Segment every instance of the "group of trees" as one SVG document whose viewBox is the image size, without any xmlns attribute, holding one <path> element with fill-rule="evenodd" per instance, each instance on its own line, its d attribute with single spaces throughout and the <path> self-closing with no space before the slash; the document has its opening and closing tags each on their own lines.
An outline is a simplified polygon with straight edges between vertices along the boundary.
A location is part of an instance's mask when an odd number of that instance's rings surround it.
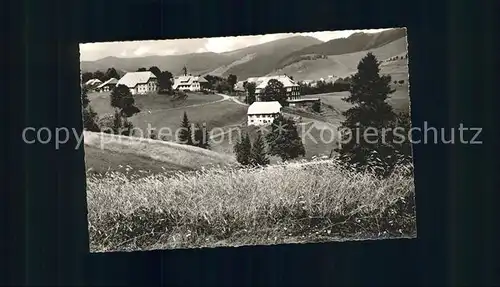
<svg viewBox="0 0 500 287">
<path fill-rule="evenodd" d="M 391 79 L 389 75 L 380 75 L 379 62 L 372 53 L 368 53 L 358 64 L 358 71 L 352 78 L 350 95 L 343 100 L 355 106 L 344 112 L 345 120 L 341 125 L 345 132 L 342 136 L 343 144 L 336 150 L 339 152 L 341 161 L 358 170 L 363 171 L 369 168 L 373 170 L 379 175 L 386 176 L 390 174 L 398 164 L 412 164 L 411 143 L 408 136 L 411 127 L 409 113 L 405 112 L 397 114 L 386 101 L 389 95 L 395 91 L 390 87 Z M 404 135 L 404 139 L 396 138 L 394 132 L 396 128 Z M 368 129 L 375 129 L 376 133 L 371 132 L 368 137 Z M 352 136 L 356 134 L 365 135 L 360 137 Z"/>
<path fill-rule="evenodd" d="M 265 137 L 258 131 L 252 143 L 247 132 L 236 144 L 234 147 L 234 151 L 238 162 L 243 165 L 262 166 L 269 164 L 269 160 L 268 155 L 271 155 L 280 157 L 282 161 L 288 161 L 305 155 L 305 149 L 295 123 L 292 119 L 280 115 L 274 119 L 269 133 Z"/>
<path fill-rule="evenodd" d="M 194 146 L 206 149 L 210 149 L 210 139 L 209 132 L 205 124 L 202 125 L 198 123 L 192 125 L 189 120 L 186 112 L 184 112 L 180 127 L 180 131 L 178 135 L 177 141 L 182 144 Z"/>
<path fill-rule="evenodd" d="M 233 92 L 234 90 L 234 85 L 236 84 L 237 80 L 237 76 L 232 74 L 230 74 L 227 78 L 211 75 L 206 75 L 204 78 L 208 81 L 208 85 L 210 89 L 217 91 L 219 93 L 229 92 Z"/>
<path fill-rule="evenodd" d="M 240 141 L 235 144 L 234 149 L 236 156 L 237 161 L 244 166 L 264 166 L 270 163 L 268 158 L 265 144 L 264 139 L 260 132 L 257 132 L 255 139 L 254 138 L 253 144 L 248 134 L 243 135 Z"/>
<path fill-rule="evenodd" d="M 83 118 L 83 128 L 86 130 L 94 132 L 99 132 L 100 128 L 98 124 L 98 118 L 97 114 L 92 108 L 90 105 L 90 102 L 88 98 L 87 93 L 88 92 L 86 87 L 85 87 L 81 89 L 82 114 Z"/>
<path fill-rule="evenodd" d="M 346 91 L 350 90 L 350 83 L 351 81 L 349 76 L 345 78 L 341 78 L 334 82 L 319 81 L 318 80 L 314 86 L 312 84 L 308 83 L 299 82 L 300 88 L 303 94 L 315 94 L 328 93 Z"/>
<path fill-rule="evenodd" d="M 113 68 L 108 68 L 106 72 L 101 72 L 103 71 L 98 70 L 92 73 L 93 72 L 86 72 L 82 73 L 82 83 L 86 83 L 88 80 L 93 79 L 98 79 L 103 82 L 104 82 L 112 78 L 120 79 L 120 76 L 116 69 L 112 67 Z"/>
</svg>

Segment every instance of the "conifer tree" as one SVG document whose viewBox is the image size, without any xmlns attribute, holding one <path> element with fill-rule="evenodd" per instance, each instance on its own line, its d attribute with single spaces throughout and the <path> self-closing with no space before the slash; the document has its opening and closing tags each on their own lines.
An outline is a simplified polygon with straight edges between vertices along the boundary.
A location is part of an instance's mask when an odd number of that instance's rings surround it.
<svg viewBox="0 0 500 287">
<path fill-rule="evenodd" d="M 279 116 L 275 118 L 271 127 L 271 131 L 266 137 L 269 147 L 269 153 L 280 157 L 284 161 L 297 158 L 297 157 L 305 155 L 305 149 L 300 136 L 297 130 L 297 126 L 293 120 L 294 119 L 286 118 L 280 114 Z"/>
<path fill-rule="evenodd" d="M 208 130 L 204 124 L 203 126 L 198 123 L 198 125 L 197 123 L 193 132 L 193 145 L 201 148 L 208 149 L 210 148 L 209 140 L 210 142 Z"/>
<path fill-rule="evenodd" d="M 234 151 L 236 155 L 236 159 L 240 164 L 245 166 L 250 164 L 250 156 L 252 146 L 248 134 L 246 134 L 242 136 L 242 138 L 235 145 L 234 147 Z"/>
<path fill-rule="evenodd" d="M 186 112 L 184 112 L 183 118 L 181 124 L 179 133 L 178 138 L 178 142 L 182 144 L 193 145 L 192 138 L 192 132 L 189 120 Z"/>
<path fill-rule="evenodd" d="M 267 156 L 266 148 L 265 144 L 264 139 L 261 134 L 259 130 L 254 140 L 251 148 L 250 157 L 250 163 L 254 166 L 264 166 L 268 164 L 269 164 L 269 160 Z"/>
<path fill-rule="evenodd" d="M 350 95 L 342 100 L 355 105 L 343 113 L 345 120 L 341 125 L 342 129 L 346 132 L 342 136 L 342 144 L 338 151 L 343 162 L 356 165 L 362 169 L 366 168 L 376 162 L 382 163 L 384 171 L 389 171 L 392 159 L 393 151 L 388 134 L 383 134 L 384 128 L 390 127 L 395 120 L 396 116 L 392 108 L 386 101 L 389 95 L 395 91 L 390 88 L 391 78 L 389 75 L 380 75 L 379 63 L 376 58 L 372 53 L 368 53 L 359 63 L 357 67 L 357 73 L 352 76 L 352 83 L 350 89 Z"/>
</svg>

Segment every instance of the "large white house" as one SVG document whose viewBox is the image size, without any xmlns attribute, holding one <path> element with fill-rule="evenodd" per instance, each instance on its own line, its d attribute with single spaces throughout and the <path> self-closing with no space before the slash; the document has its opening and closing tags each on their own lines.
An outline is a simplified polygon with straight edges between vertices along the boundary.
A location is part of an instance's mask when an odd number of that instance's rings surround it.
<svg viewBox="0 0 500 287">
<path fill-rule="evenodd" d="M 255 126 L 270 125 L 277 116 L 281 114 L 281 110 L 282 106 L 278 101 L 272 101 L 268 102 L 255 102 L 250 105 L 247 112 L 248 120 L 248 126 L 254 125 Z"/>
<path fill-rule="evenodd" d="M 203 89 L 208 82 L 205 78 L 198 76 L 185 75 L 183 76 L 178 76 L 174 78 L 174 83 L 172 87 L 175 91 L 176 89 L 180 90 L 199 91 Z"/>
<path fill-rule="evenodd" d="M 256 85 L 255 95 L 257 100 L 260 100 L 260 95 L 266 87 L 271 79 L 275 79 L 282 83 L 286 91 L 288 99 L 296 99 L 301 97 L 300 86 L 296 82 L 286 75 L 275 75 L 277 76 L 257 77 L 248 78 L 246 82 L 254 82 Z"/>
<path fill-rule="evenodd" d="M 157 91 L 158 87 L 158 82 L 156 76 L 152 72 L 148 71 L 144 71 L 140 72 L 130 72 L 126 74 L 117 82 L 116 86 L 120 85 L 124 85 L 128 87 L 132 95 L 139 94 L 146 94 L 152 92 Z"/>
</svg>

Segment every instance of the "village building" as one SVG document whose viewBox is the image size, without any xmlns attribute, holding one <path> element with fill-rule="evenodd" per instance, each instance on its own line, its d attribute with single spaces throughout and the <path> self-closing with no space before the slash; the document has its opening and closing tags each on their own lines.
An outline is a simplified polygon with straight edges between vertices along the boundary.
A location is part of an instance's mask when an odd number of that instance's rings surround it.
<svg viewBox="0 0 500 287">
<path fill-rule="evenodd" d="M 259 126 L 268 125 L 272 124 L 273 120 L 281 113 L 281 108 L 282 108 L 281 104 L 277 101 L 271 101 L 269 102 L 255 102 L 250 105 L 247 112 L 248 120 L 248 126 L 254 125 L 255 126 Z"/>
<path fill-rule="evenodd" d="M 255 82 L 256 86 L 255 94 L 258 101 L 260 100 L 260 95 L 261 95 L 271 79 L 275 79 L 281 82 L 285 88 L 288 99 L 296 99 L 301 97 L 300 86 L 296 82 L 286 75 L 279 75 L 275 76 L 271 76 L 254 78 L 248 78 L 246 82 Z"/>
<path fill-rule="evenodd" d="M 139 94 L 145 94 L 157 91 L 158 87 L 158 83 L 157 78 L 152 72 L 148 71 L 142 71 L 140 72 L 130 72 L 124 75 L 116 84 L 116 86 L 120 85 L 124 85 L 128 87 L 132 95 Z"/>
<path fill-rule="evenodd" d="M 178 76 L 174 78 L 174 83 L 172 87 L 174 90 L 178 90 L 199 91 L 207 89 L 208 87 L 209 82 L 204 78 L 200 76 L 184 75 L 182 76 Z"/>
<path fill-rule="evenodd" d="M 96 91 L 103 92 L 108 92 L 113 90 L 116 85 L 117 85 L 118 81 L 116 78 L 112 78 L 103 83 L 98 86 L 97 85 Z"/>
</svg>

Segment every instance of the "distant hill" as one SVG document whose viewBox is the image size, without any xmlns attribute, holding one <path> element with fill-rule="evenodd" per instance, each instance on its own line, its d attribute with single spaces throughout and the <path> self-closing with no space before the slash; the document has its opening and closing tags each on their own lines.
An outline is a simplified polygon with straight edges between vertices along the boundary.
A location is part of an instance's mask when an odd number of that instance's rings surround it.
<svg viewBox="0 0 500 287">
<path fill-rule="evenodd" d="M 362 51 L 378 48 L 406 36 L 406 29 L 402 28 L 397 28 L 395 29 L 387 30 L 377 33 L 355 33 L 346 38 L 335 39 L 319 44 L 306 47 L 305 48 L 291 53 L 285 54 L 279 62 L 276 68 L 282 68 L 294 62 L 302 56 L 307 55 L 327 55 L 325 56 L 347 54 Z"/>
<path fill-rule="evenodd" d="M 294 36 L 223 53 L 195 53 L 183 55 L 153 56 L 130 58 L 107 57 L 96 61 L 81 61 L 81 68 L 83 72 L 105 71 L 112 66 L 119 71 L 135 71 L 141 67 L 148 68 L 155 65 L 162 70 L 167 70 L 175 75 L 182 74 L 182 69 L 185 65 L 190 73 L 196 75 L 212 75 L 226 77 L 230 74 L 235 74 L 239 80 L 244 80 L 250 77 L 274 74 L 287 74 L 297 80 L 306 79 L 316 79 L 330 75 L 340 76 L 352 73 L 355 69 L 360 59 L 369 51 L 373 51 L 380 60 L 406 53 L 407 49 L 406 37 L 406 29 L 398 28 L 375 33 L 356 33 L 346 38 L 336 39 L 327 42 L 323 42 L 313 37 L 303 36 Z"/>
<path fill-rule="evenodd" d="M 338 77 L 344 77 L 355 72 L 359 62 L 368 52 L 372 52 L 380 62 L 394 56 L 403 55 L 407 53 L 407 42 L 406 37 L 402 37 L 385 45 L 372 49 L 338 55 L 332 55 L 321 58 L 308 57 L 308 55 L 302 56 L 298 59 L 290 64 L 274 71 L 268 75 L 285 74 L 291 76 L 296 80 L 314 79 L 325 78 L 331 75 Z M 383 68 L 388 64 L 383 64 L 381 68 L 383 73 L 388 72 L 389 74 L 396 73 L 408 73 L 408 69 L 405 61 L 405 65 L 398 66 L 398 70 L 387 70 Z"/>
<path fill-rule="evenodd" d="M 176 75 L 180 74 L 185 64 L 188 68 L 188 71 L 193 74 L 201 74 L 211 71 L 216 68 L 230 63 L 237 59 L 235 58 L 215 53 L 210 52 L 208 53 L 195 53 L 183 55 L 153 56 L 130 58 L 107 57 L 96 61 L 81 61 L 81 67 L 82 71 L 89 72 L 94 72 L 97 70 L 105 71 L 110 67 L 130 72 L 135 71 L 140 67 L 148 68 L 152 66 L 156 66 L 162 70 L 167 70 Z"/>
<path fill-rule="evenodd" d="M 229 74 L 233 74 L 237 75 L 238 79 L 245 79 L 249 77 L 261 76 L 274 71 L 281 58 L 285 55 L 312 45 L 316 45 L 323 42 L 313 37 L 303 36 L 295 36 L 278 40 L 222 54 L 224 55 L 236 58 L 236 61 L 228 65 L 229 67 L 221 72 L 219 67 L 219 73 L 223 76 L 228 76 Z M 217 70 L 212 72 L 216 74 Z"/>
<path fill-rule="evenodd" d="M 184 65 L 188 68 L 188 72 L 192 74 L 209 74 L 226 76 L 231 73 L 236 74 L 239 78 L 244 77 L 248 74 L 253 75 L 262 75 L 270 72 L 274 70 L 274 66 L 284 54 L 298 50 L 308 46 L 317 44 L 322 42 L 313 37 L 295 36 L 249 47 L 225 53 L 215 53 L 211 52 L 180 55 L 156 56 L 152 56 L 132 58 L 107 57 L 96 61 L 81 61 L 81 68 L 83 72 L 94 72 L 97 70 L 105 71 L 110 67 L 126 71 L 135 71 L 141 67 L 148 68 L 152 66 L 156 66 L 163 70 L 167 70 L 176 75 L 180 74 Z"/>
</svg>

